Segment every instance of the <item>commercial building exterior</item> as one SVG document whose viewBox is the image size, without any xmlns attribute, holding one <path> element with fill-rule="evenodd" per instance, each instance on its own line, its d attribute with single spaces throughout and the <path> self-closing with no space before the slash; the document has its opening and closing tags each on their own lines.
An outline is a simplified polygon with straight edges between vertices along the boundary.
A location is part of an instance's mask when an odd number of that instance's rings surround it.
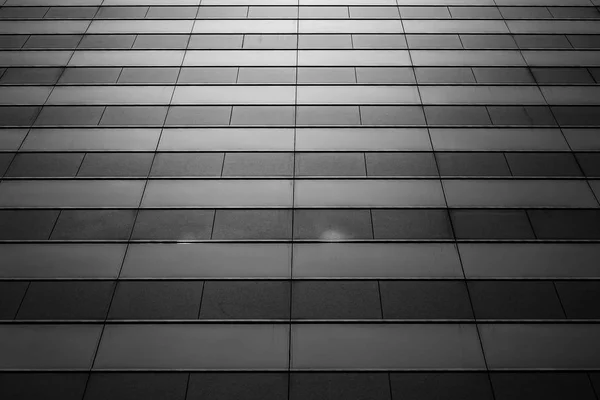
<svg viewBox="0 0 600 400">
<path fill-rule="evenodd" d="M 591 0 L 0 0 L 0 329 L 0 399 L 261 399 L 403 400 L 408 399 L 600 399 L 600 57 L 600 2 Z"/>
</svg>

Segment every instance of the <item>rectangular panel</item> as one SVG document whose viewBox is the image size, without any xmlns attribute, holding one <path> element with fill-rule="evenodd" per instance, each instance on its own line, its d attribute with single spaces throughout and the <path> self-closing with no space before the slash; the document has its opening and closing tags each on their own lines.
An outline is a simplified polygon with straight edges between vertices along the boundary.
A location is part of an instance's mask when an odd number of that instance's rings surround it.
<svg viewBox="0 0 600 400">
<path fill-rule="evenodd" d="M 78 207 L 82 208 L 91 207 L 138 207 L 144 187 L 144 181 L 135 180 L 123 181 L 114 180 L 104 181 L 87 180 L 83 181 L 65 180 L 45 180 L 41 181 L 21 180 L 17 181 L 4 181 L 0 183 L 0 207 Z"/>
<path fill-rule="evenodd" d="M 380 128 L 374 129 L 315 128 L 311 129 L 296 129 L 296 151 L 414 151 L 431 151 L 431 143 L 426 129 L 398 129 Z"/>
<path fill-rule="evenodd" d="M 520 52 L 516 51 L 511 51 L 471 50 L 410 50 L 414 66 L 496 66 L 519 66 L 526 65 Z"/>
<path fill-rule="evenodd" d="M 75 34 L 84 33 L 91 21 L 46 21 L 34 20 L 32 21 L 3 21 L 0 25 L 0 34 Z"/>
<path fill-rule="evenodd" d="M 25 67 L 36 66 L 65 66 L 73 53 L 72 51 L 2 51 L 0 54 L 0 67 L 12 67 L 21 66 Z"/>
<path fill-rule="evenodd" d="M 577 51 L 573 50 L 567 51 L 537 50 L 539 51 L 522 51 L 522 55 L 528 66 L 572 66 L 576 67 L 595 66 L 600 66 L 600 57 L 598 57 L 598 53 L 594 51 Z"/>
<path fill-rule="evenodd" d="M 363 324 L 346 324 L 342 325 L 324 324 L 301 324 L 292 326 L 292 369 L 306 370 L 310 369 L 343 370 L 385 369 L 389 370 L 418 369 L 486 369 L 476 329 L 473 325 L 446 324 L 442 325 L 430 324 L 425 325 L 413 324 L 392 325 L 386 324 L 369 325 Z"/>
<path fill-rule="evenodd" d="M 176 88 L 173 97 L 172 104 L 197 104 L 201 105 L 206 104 L 280 104 L 293 105 L 295 101 L 295 87 L 291 86 L 185 86 Z"/>
<path fill-rule="evenodd" d="M 115 128 L 113 129 L 32 129 L 28 135 L 21 149 L 27 151 L 92 151 L 96 150 L 113 151 L 155 151 L 160 134 L 160 129 L 121 129 Z"/>
<path fill-rule="evenodd" d="M 0 370 L 57 370 L 61 369 L 88 370 L 91 366 L 97 345 L 102 329 L 101 325 L 1 325 L 0 330 Z"/>
<path fill-rule="evenodd" d="M 370 34 L 379 33 L 403 33 L 403 28 L 401 20 L 369 20 L 371 21 L 363 20 L 299 20 L 299 34 L 310 33 L 312 34 L 317 33 L 327 34 L 336 33 L 348 33 L 357 34 L 366 33 Z"/>
<path fill-rule="evenodd" d="M 439 180 L 425 180 L 421 181 L 411 180 L 302 180 L 295 183 L 295 198 L 294 205 L 298 207 L 406 207 L 410 206 L 429 207 L 445 207 L 445 202 Z"/>
<path fill-rule="evenodd" d="M 600 360 L 600 343 L 597 339 L 600 335 L 600 326 L 588 324 L 483 324 L 479 326 L 483 346 L 489 368 L 493 369 L 596 369 Z"/>
<path fill-rule="evenodd" d="M 282 66 L 296 66 L 296 51 L 291 51 L 287 50 L 277 51 L 268 50 L 264 51 L 250 50 L 232 50 L 228 51 L 216 50 L 191 50 L 186 52 L 185 59 L 182 66 Z"/>
<path fill-rule="evenodd" d="M 404 86 L 333 86 L 298 86 L 297 102 L 299 105 L 306 104 L 420 104 L 419 94 L 416 87 Z"/>
<path fill-rule="evenodd" d="M 537 150 L 541 151 L 562 150 L 568 150 L 569 148 L 560 130 L 556 129 L 478 129 L 466 128 L 456 129 L 435 129 L 430 129 L 431 137 L 434 149 L 440 151 L 448 151 L 452 150 L 461 151 L 484 151 Z"/>
<path fill-rule="evenodd" d="M 512 34 L 529 34 L 533 33 L 538 34 L 600 34 L 600 25 L 593 21 L 589 21 L 573 20 L 569 21 L 559 20 L 528 21 L 512 20 L 505 21 Z"/>
<path fill-rule="evenodd" d="M 105 66 L 109 67 L 120 66 L 181 66 L 185 51 L 165 50 L 156 51 L 154 50 L 134 50 L 136 51 L 125 50 L 117 51 L 103 50 L 101 51 L 76 51 L 73 55 L 68 64 L 70 66 L 92 66 L 96 67 Z"/>
<path fill-rule="evenodd" d="M 548 104 L 571 105 L 596 105 L 600 104 L 600 88 L 592 86 L 541 86 L 540 88 Z"/>
<path fill-rule="evenodd" d="M 96 278 L 116 278 L 125 254 L 126 245 L 104 244 L 1 244 L 0 249 L 0 258 L 5 261 L 0 269 L 0 277 L 12 279 L 43 279 Z"/>
<path fill-rule="evenodd" d="M 378 50 L 300 50 L 298 53 L 298 65 L 301 66 L 410 66 L 411 62 L 408 51 L 402 50 L 390 50 L 386 51 Z"/>
<path fill-rule="evenodd" d="M 93 87 L 79 86 L 69 86 L 67 87 L 56 87 L 50 96 L 47 103 L 49 105 L 65 105 L 70 104 L 74 105 L 89 104 L 169 104 L 174 87 L 172 86 L 131 86 L 126 89 L 116 86 Z"/>
<path fill-rule="evenodd" d="M 248 244 L 236 243 L 232 244 L 220 243 L 203 244 L 134 244 L 130 245 L 124 264 L 121 278 L 198 278 L 202 279 L 245 278 L 290 278 L 291 246 L 283 244 Z"/>
<path fill-rule="evenodd" d="M 462 278 L 461 266 L 455 246 L 451 244 L 411 243 L 412 244 L 382 243 L 328 243 L 324 244 L 295 244 L 294 249 L 293 278 L 361 278 L 365 279 L 376 278 Z"/>
<path fill-rule="evenodd" d="M 194 34 L 220 34 L 243 33 L 272 34 L 296 33 L 297 22 L 293 20 L 198 20 L 194 26 L 193 31 Z"/>
<path fill-rule="evenodd" d="M 571 278 L 600 278 L 600 273 L 597 263 L 600 256 L 600 246 L 593 244 L 458 244 L 459 249 L 467 278 Z"/>
<path fill-rule="evenodd" d="M 258 150 L 267 151 L 292 151 L 294 146 L 294 131 L 291 129 L 164 129 L 158 149 L 160 151 L 184 151 L 188 150 L 201 151 L 254 151 Z"/>
<path fill-rule="evenodd" d="M 452 33 L 509 33 L 508 29 L 504 21 L 494 20 L 408 20 L 403 21 L 405 30 L 407 34 L 414 33 L 428 33 L 426 34 L 437 33 L 445 34 Z"/>
<path fill-rule="evenodd" d="M 292 207 L 292 182 L 288 180 L 224 180 L 220 181 L 204 180 L 200 181 L 194 180 L 172 180 L 170 181 L 152 181 L 148 182 L 142 203 L 142 207 L 279 207 Z M 0 193 L 2 187 L 0 183 Z"/>
<path fill-rule="evenodd" d="M 85 34 L 120 34 L 127 33 L 142 34 L 153 33 L 157 34 L 162 33 L 190 33 L 194 24 L 193 20 L 94 20 Z"/>
<path fill-rule="evenodd" d="M 180 324 L 158 325 L 143 324 L 129 325 L 110 325 L 105 328 L 94 365 L 94 370 L 111 369 L 128 369 L 145 370 L 168 369 L 286 369 L 288 365 L 288 345 L 289 331 L 287 326 L 266 324 L 250 325 L 232 325 L 212 324 L 202 325 Z"/>
<path fill-rule="evenodd" d="M 599 207 L 598 203 L 586 182 L 571 180 L 517 180 L 444 180 L 443 185 L 449 207 L 574 207 L 590 207 L 595 208 Z"/>
<path fill-rule="evenodd" d="M 502 86 L 481 86 L 425 86 L 420 88 L 421 95 L 423 104 L 464 104 L 468 105 L 477 104 L 538 104 L 542 105 L 547 103 L 537 87 L 525 86 L 518 87 Z"/>
</svg>

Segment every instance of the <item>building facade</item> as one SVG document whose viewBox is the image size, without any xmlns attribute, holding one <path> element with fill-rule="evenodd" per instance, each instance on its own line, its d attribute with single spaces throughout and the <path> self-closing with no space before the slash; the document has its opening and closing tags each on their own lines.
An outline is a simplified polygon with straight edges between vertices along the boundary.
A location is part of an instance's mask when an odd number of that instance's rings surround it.
<svg viewBox="0 0 600 400">
<path fill-rule="evenodd" d="M 600 399 L 600 1 L 591 0 L 0 0 L 0 391 L 1 399 L 99 400 L 103 399 L 418 400 Z"/>
</svg>

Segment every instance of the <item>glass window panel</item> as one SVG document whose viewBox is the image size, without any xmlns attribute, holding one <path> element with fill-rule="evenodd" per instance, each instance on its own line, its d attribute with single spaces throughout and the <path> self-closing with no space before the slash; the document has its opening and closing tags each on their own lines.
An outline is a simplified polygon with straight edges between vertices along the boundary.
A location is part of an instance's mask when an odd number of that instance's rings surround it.
<svg viewBox="0 0 600 400">
<path fill-rule="evenodd" d="M 76 86 L 71 86 L 67 87 L 58 87 L 53 90 L 52 94 L 48 99 L 47 104 L 51 105 L 72 104 L 161 104 L 169 103 L 173 90 L 173 86 L 141 86 L 129 87 L 126 91 L 117 86 L 94 87 Z"/>
<path fill-rule="evenodd" d="M 295 97 L 295 88 L 291 86 L 265 86 L 261 87 L 255 86 L 184 86 L 176 88 L 171 103 L 174 104 L 293 104 Z"/>
<path fill-rule="evenodd" d="M 28 132 L 28 129 L 4 129 L 0 128 L 0 150 L 17 150 L 20 146 Z"/>
<path fill-rule="evenodd" d="M 85 370 L 90 368 L 102 328 L 98 325 L 4 325 L 0 327 L 0 348 L 3 356 L 0 362 L 0 368 L 7 370 L 32 369 L 51 370 L 68 369 Z"/>
<path fill-rule="evenodd" d="M 186 49 L 189 41 L 189 35 L 138 35 L 134 44 L 132 48 L 157 49 Z"/>
<path fill-rule="evenodd" d="M 388 151 L 392 150 L 407 151 L 424 151 L 431 150 L 431 143 L 426 129 L 393 129 L 389 128 L 367 129 L 297 129 L 296 142 L 296 151 L 317 151 L 321 150 L 332 151 Z"/>
<path fill-rule="evenodd" d="M 226 278 L 282 278 L 286 279 L 290 277 L 291 250 L 290 245 L 284 244 L 207 243 L 203 244 L 131 244 L 123 266 L 121 277 L 126 278 L 175 278 L 179 279 L 192 278 L 208 279 L 213 278 L 221 279 Z"/>
<path fill-rule="evenodd" d="M 307 86 L 300 86 L 297 90 L 297 104 L 393 104 L 410 104 L 419 103 L 419 95 L 415 87 L 404 86 L 404 87 L 394 86 L 337 86 L 333 87 Z"/>
<path fill-rule="evenodd" d="M 121 72 L 121 68 L 102 68 L 85 67 L 81 68 L 66 68 L 60 78 L 59 83 L 85 84 L 102 83 L 116 83 Z"/>
<path fill-rule="evenodd" d="M 575 104 L 590 105 L 600 104 L 600 87 L 586 86 L 571 87 L 559 86 L 551 87 L 553 86 L 544 86 L 540 88 L 549 105 L 550 104 L 567 104 L 571 105 Z"/>
<path fill-rule="evenodd" d="M 455 247 L 450 244 L 414 243 L 395 244 L 389 243 L 337 243 L 328 243 L 324 244 L 296 244 L 294 248 L 294 266 L 293 273 L 295 278 L 415 278 L 439 278 L 462 277 L 461 267 Z"/>
<path fill-rule="evenodd" d="M 251 129 L 209 129 L 205 130 L 193 129 L 164 129 L 159 146 L 159 151 L 186 151 L 190 150 L 201 151 L 252 151 L 257 150 L 270 151 L 292 151 L 294 146 L 294 131 L 291 129 Z"/>
<path fill-rule="evenodd" d="M 232 6 L 222 7 L 216 6 L 206 7 L 200 6 L 196 18 L 203 19 L 220 19 L 225 18 L 229 19 L 234 18 L 246 18 L 248 14 L 248 7 L 242 6 Z"/>
<path fill-rule="evenodd" d="M 298 52 L 298 65 L 301 66 L 407 66 L 411 65 L 410 59 L 407 51 L 356 50 L 350 51 L 338 50 L 320 51 L 302 50 Z"/>
<path fill-rule="evenodd" d="M 125 207 L 137 207 L 141 198 L 144 185 L 143 181 L 95 181 L 51 180 L 35 181 L 20 180 L 16 181 L 3 181 L 0 185 L 0 207 Z"/>
<path fill-rule="evenodd" d="M 0 254 L 7 264 L 0 270 L 0 277 L 14 279 L 38 279 L 103 278 L 116 278 L 119 273 L 127 245 L 113 244 L 1 244 L 0 249 Z"/>
<path fill-rule="evenodd" d="M 199 20 L 193 27 L 192 33 L 197 34 L 207 33 L 211 34 L 236 33 L 276 34 L 291 33 L 296 33 L 297 24 L 296 20 L 214 20 Z M 191 31 L 191 27 L 187 32 Z"/>
<path fill-rule="evenodd" d="M 298 39 L 298 48 L 303 49 L 313 49 L 324 48 L 341 49 L 346 48 L 351 49 L 353 46 L 352 36 L 349 34 L 342 35 L 338 34 L 331 35 L 319 35 L 321 34 L 309 35 L 300 35 Z"/>
<path fill-rule="evenodd" d="M 52 84 L 57 81 L 63 70 L 62 68 L 9 68 L 2 76 L 1 83 L 20 84 Z"/>
<path fill-rule="evenodd" d="M 394 325 L 380 324 L 372 325 L 350 324 L 341 325 L 323 324 L 300 324 L 292 326 L 292 368 L 301 370 L 314 369 L 403 369 L 440 368 L 469 368 L 476 369 L 485 367 L 475 326 L 453 324 L 439 325 L 420 325 L 416 324 Z"/>
<path fill-rule="evenodd" d="M 5 86 L 0 88 L 0 105 L 20 105 L 43 104 L 51 91 L 52 91 L 52 87 L 47 87 L 41 86 L 37 87 L 15 86 Z"/>
<path fill-rule="evenodd" d="M 188 45 L 188 49 L 241 49 L 244 35 L 217 35 L 203 34 L 201 35 L 191 35 Z"/>
<path fill-rule="evenodd" d="M 459 244 L 458 245 L 467 279 L 496 278 L 598 278 L 597 260 L 600 255 L 600 248 L 595 244 L 526 244 L 522 243 L 510 244 L 483 244 Z"/>
<path fill-rule="evenodd" d="M 504 33 L 509 33 L 508 29 L 503 21 L 499 20 L 443 20 L 404 20 L 403 25 L 406 33 L 410 34 L 419 33 Z"/>
<path fill-rule="evenodd" d="M 172 20 L 168 21 L 152 20 L 94 20 L 91 24 L 86 34 L 116 34 L 131 33 L 135 34 L 154 33 L 190 33 L 194 24 L 192 20 Z"/>
<path fill-rule="evenodd" d="M 393 34 L 352 34 L 352 41 L 354 49 L 381 49 L 388 48 L 392 49 L 407 48 L 407 44 L 405 35 Z"/>
<path fill-rule="evenodd" d="M 183 67 L 180 71 L 178 79 L 178 83 L 193 83 L 197 84 L 206 83 L 235 83 L 237 79 L 238 68 L 232 67 Z"/>
<path fill-rule="evenodd" d="M 549 34 L 558 34 L 562 33 L 577 34 L 600 34 L 600 28 L 592 21 L 546 20 L 507 20 L 506 23 L 511 33 L 518 34 L 528 34 L 532 33 Z"/>
<path fill-rule="evenodd" d="M 510 66 L 520 66 L 525 64 L 520 52 L 516 51 L 500 50 L 496 51 L 480 50 L 469 50 L 459 51 L 441 50 L 437 51 L 429 50 L 411 50 L 412 60 L 415 66 Z"/>
<path fill-rule="evenodd" d="M 439 151 L 456 150 L 476 150 L 483 151 L 506 150 L 568 150 L 568 146 L 560 130 L 554 129 L 520 129 L 515 128 L 511 129 L 431 129 L 430 132 L 434 149 Z"/>
<path fill-rule="evenodd" d="M 349 18 L 349 12 L 348 7 L 332 7 L 326 6 L 312 7 L 300 6 L 299 9 L 299 17 L 303 19 L 315 19 L 322 18 L 326 19 L 341 18 Z"/>
<path fill-rule="evenodd" d="M 90 21 L 43 21 L 39 20 L 23 21 L 12 21 L 8 20 L 2 22 L 0 29 L 0 34 L 79 34 L 83 34 L 88 28 Z"/>
<path fill-rule="evenodd" d="M 600 333 L 597 325 L 575 324 L 479 324 L 483 348 L 490 368 L 510 368 L 533 369 L 553 368 L 568 369 L 581 369 L 592 368 L 597 363 L 600 352 L 600 348 L 596 338 Z"/>
<path fill-rule="evenodd" d="M 135 6 L 133 7 L 122 6 L 120 7 L 107 7 L 105 6 L 100 8 L 96 16 L 98 18 L 109 19 L 116 18 L 114 19 L 137 18 L 144 18 L 148 10 L 148 7 Z"/>
<path fill-rule="evenodd" d="M 301 126 L 314 125 L 360 125 L 360 111 L 358 106 L 300 106 L 296 108 L 298 114 L 296 124 Z"/>
<path fill-rule="evenodd" d="M 160 135 L 160 129 L 113 129 L 34 129 L 30 132 L 22 146 L 22 150 L 35 151 L 86 151 L 90 150 L 119 151 L 155 151 Z"/>
<path fill-rule="evenodd" d="M 68 62 L 68 65 L 77 67 L 86 66 L 100 67 L 103 66 L 109 67 L 120 66 L 180 66 L 184 55 L 184 51 L 164 50 L 166 51 L 154 51 L 150 50 L 144 51 L 136 50 L 138 51 L 76 51 Z"/>
<path fill-rule="evenodd" d="M 481 85 L 479 86 L 439 86 L 435 87 L 429 86 L 420 88 L 420 92 L 423 104 L 528 104 L 546 104 L 544 98 L 537 87 L 533 87 L 485 86 Z M 594 91 L 588 90 L 590 94 Z M 547 93 L 543 94 L 548 98 Z"/>
<path fill-rule="evenodd" d="M 351 181 L 339 180 L 320 180 L 316 181 L 302 180 L 295 183 L 295 205 L 299 207 L 336 207 L 340 206 L 353 207 L 398 207 L 402 206 L 441 207 L 445 205 L 439 181 L 429 180 L 418 181 L 414 180 L 355 180 Z"/>
<path fill-rule="evenodd" d="M 364 84 L 369 83 L 415 83 L 415 75 L 412 68 L 400 67 L 401 68 L 387 67 L 358 67 L 356 70 L 356 76 L 358 83 Z"/>
<path fill-rule="evenodd" d="M 321 20 L 299 20 L 299 33 L 353 33 L 357 34 L 364 33 L 403 33 L 403 23 L 399 20 L 329 20 L 325 21 Z"/>
<path fill-rule="evenodd" d="M 27 48 L 37 48 L 41 49 L 56 48 L 76 48 L 79 44 L 82 37 L 81 35 L 31 35 L 27 41 L 27 43 L 22 47 Z"/>
<path fill-rule="evenodd" d="M 79 49 L 130 49 L 136 39 L 136 35 L 132 34 L 130 35 L 104 34 L 100 35 L 85 35 L 78 45 Z"/>
<path fill-rule="evenodd" d="M 321 67 L 314 67 L 310 68 L 298 68 L 297 73 L 298 83 L 356 83 L 356 73 L 354 68 L 350 67 L 333 68 Z"/>
<path fill-rule="evenodd" d="M 252 51 L 248 50 L 240 51 L 223 51 L 207 50 L 205 51 L 187 51 L 183 64 L 185 66 L 272 66 L 279 67 L 296 65 L 296 51 Z"/>
<path fill-rule="evenodd" d="M 268 19 L 269 18 L 277 19 L 292 18 L 298 18 L 298 9 L 295 7 L 288 7 L 266 6 L 249 6 L 248 18 Z"/>
<path fill-rule="evenodd" d="M 367 7 L 349 7 L 350 18 L 360 18 L 371 19 L 375 18 L 392 19 L 396 19 L 400 18 L 399 12 L 397 7 L 376 7 L 371 6 Z"/>
<path fill-rule="evenodd" d="M 104 330 L 103 335 L 94 364 L 96 370 L 121 368 L 136 369 L 166 369 L 175 368 L 198 369 L 288 369 L 288 327 L 280 325 L 234 325 L 212 324 L 202 325 L 176 324 L 162 325 L 111 325 Z"/>
<path fill-rule="evenodd" d="M 268 206 L 290 207 L 292 202 L 292 182 L 285 180 L 237 180 L 215 181 L 179 181 L 175 180 L 165 181 L 148 181 L 141 207 L 264 207 Z M 2 203 L 2 185 L 0 183 L 0 206 Z"/>
<path fill-rule="evenodd" d="M 65 66 L 73 53 L 72 51 L 10 51 L 8 52 L 4 51 L 0 53 L 0 66 L 12 67 L 15 66 L 24 66 L 28 67 L 33 66 Z"/>
<path fill-rule="evenodd" d="M 170 106 L 165 125 L 169 126 L 178 125 L 185 125 L 189 126 L 200 125 L 229 125 L 232 113 L 232 106 Z M 164 121 L 164 113 L 163 118 L 160 122 Z"/>
<path fill-rule="evenodd" d="M 408 43 L 408 47 L 412 49 L 424 49 L 428 48 L 435 49 L 462 49 L 463 46 L 458 34 L 447 34 L 443 35 L 437 34 L 426 34 L 422 35 L 414 34 L 407 34 L 406 39 Z"/>
<path fill-rule="evenodd" d="M 529 180 L 525 181 L 479 180 L 456 180 L 443 182 L 447 202 L 450 207 L 572 207 L 599 207 L 587 184 L 581 181 L 557 180 Z"/>
</svg>

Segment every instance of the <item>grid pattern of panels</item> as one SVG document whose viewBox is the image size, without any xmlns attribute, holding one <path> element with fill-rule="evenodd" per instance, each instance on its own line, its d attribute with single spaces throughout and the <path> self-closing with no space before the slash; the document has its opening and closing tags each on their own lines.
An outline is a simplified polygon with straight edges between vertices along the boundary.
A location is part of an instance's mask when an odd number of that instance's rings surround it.
<svg viewBox="0 0 600 400">
<path fill-rule="evenodd" d="M 589 0 L 0 0 L 0 398 L 12 399 L 59 398 L 69 400 L 124 399 L 397 400 L 408 399 L 547 400 L 600 400 L 600 123 L 600 1 Z"/>
</svg>

